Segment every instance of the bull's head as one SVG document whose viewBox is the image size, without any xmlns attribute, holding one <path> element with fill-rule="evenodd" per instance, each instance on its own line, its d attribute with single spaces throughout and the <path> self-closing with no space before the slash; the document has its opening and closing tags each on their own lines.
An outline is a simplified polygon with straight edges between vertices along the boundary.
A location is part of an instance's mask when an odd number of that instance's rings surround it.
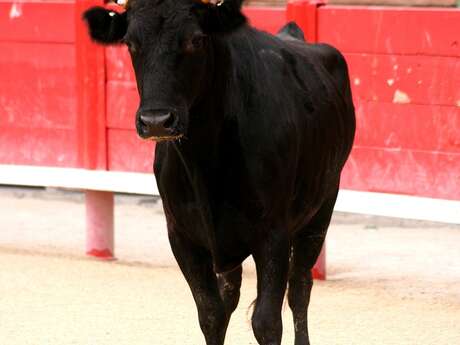
<svg viewBox="0 0 460 345">
<path fill-rule="evenodd" d="M 242 0 L 222 0 L 218 2 L 207 0 L 131 0 L 125 5 L 126 11 L 119 13 L 99 7 L 92 8 L 85 12 L 84 17 L 88 24 L 91 36 L 96 42 L 104 44 L 124 44 L 128 46 L 135 72 L 140 99 L 140 104 L 136 117 L 136 126 L 138 134 L 143 138 L 151 138 L 156 140 L 175 139 L 185 134 L 189 123 L 189 111 L 204 95 L 209 85 L 212 55 L 211 41 L 213 36 L 229 32 L 245 22 L 245 18 L 240 11 Z"/>
</svg>

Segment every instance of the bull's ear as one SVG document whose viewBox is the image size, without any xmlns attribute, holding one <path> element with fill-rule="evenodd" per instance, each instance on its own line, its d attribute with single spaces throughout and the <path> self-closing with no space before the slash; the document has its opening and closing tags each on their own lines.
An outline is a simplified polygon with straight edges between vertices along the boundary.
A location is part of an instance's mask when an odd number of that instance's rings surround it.
<svg viewBox="0 0 460 345">
<path fill-rule="evenodd" d="M 197 13 L 203 30 L 207 33 L 226 33 L 234 30 L 246 23 L 246 18 L 241 11 L 243 0 L 220 0 L 216 1 L 208 0 L 197 0 Z"/>
<path fill-rule="evenodd" d="M 90 34 L 93 40 L 99 43 L 106 44 L 120 43 L 127 31 L 127 17 L 126 12 L 119 13 L 100 7 L 93 7 L 83 13 L 83 19 L 87 22 Z"/>
</svg>

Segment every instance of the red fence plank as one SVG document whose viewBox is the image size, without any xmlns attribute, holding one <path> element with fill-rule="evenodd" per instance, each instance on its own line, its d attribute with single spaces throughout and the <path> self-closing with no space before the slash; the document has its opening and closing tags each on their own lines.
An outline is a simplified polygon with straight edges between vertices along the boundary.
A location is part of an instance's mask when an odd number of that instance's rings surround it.
<svg viewBox="0 0 460 345">
<path fill-rule="evenodd" d="M 433 55 L 460 56 L 460 38 L 458 34 L 458 24 L 460 20 L 460 11 L 453 9 L 377 7 L 340 6 L 327 6 L 319 8 L 318 14 L 319 27 L 319 41 L 332 44 L 342 51 L 349 53 L 378 53 L 391 54 L 395 53 Z"/>
<path fill-rule="evenodd" d="M 358 102 L 356 106 L 357 124 L 357 131 L 355 145 L 378 148 L 422 150 L 428 152 L 460 153 L 460 107 L 416 105 L 403 105 L 390 103 L 368 102 Z"/>
<path fill-rule="evenodd" d="M 7 1 L 3 0 L 0 3 L 0 41 L 35 42 L 71 43 L 75 41 L 74 18 L 74 3 L 69 1 L 55 2 L 37 2 Z"/>
<path fill-rule="evenodd" d="M 107 86 L 107 124 L 108 128 L 125 129 L 135 129 L 135 114 L 139 105 L 139 98 L 135 82 L 108 81 Z"/>
<path fill-rule="evenodd" d="M 154 146 L 154 142 L 141 140 L 137 135 L 135 131 L 129 130 L 110 129 L 108 132 L 108 168 L 112 171 L 131 171 L 153 173 Z"/>
<path fill-rule="evenodd" d="M 456 200 L 460 200 L 460 154 L 430 152 L 394 149 L 370 148 L 355 146 L 341 178 L 341 187 L 356 190 L 412 195 Z"/>
<path fill-rule="evenodd" d="M 294 0 L 287 3 L 287 10 L 286 17 L 288 21 L 294 21 L 303 30 L 305 38 L 307 42 L 318 42 L 318 7 L 324 5 L 325 1 L 321 0 Z"/>
<path fill-rule="evenodd" d="M 128 81 L 135 82 L 135 78 L 130 57 L 127 48 L 124 46 L 108 46 L 105 50 L 107 80 L 115 80 Z"/>
<path fill-rule="evenodd" d="M 248 18 L 251 25 L 261 30 L 274 34 L 278 32 L 286 22 L 286 12 L 285 8 L 273 7 L 249 7 L 244 7 L 244 13 Z"/>
<path fill-rule="evenodd" d="M 460 106 L 460 58 L 450 57 L 391 55 L 345 54 L 350 70 L 350 76 L 353 87 L 353 94 L 355 98 L 359 99 L 388 102 L 405 103 L 447 105 Z"/>
<path fill-rule="evenodd" d="M 36 165 L 45 166 L 72 167 L 77 167 L 76 152 L 76 138 L 75 131 L 71 130 L 47 129 L 11 128 L 0 127 L 0 164 Z"/>
<path fill-rule="evenodd" d="M 16 43 L 0 42 L 0 67 L 1 71 L 0 86 L 0 126 L 21 127 L 27 128 L 31 131 L 36 127 L 61 129 L 65 128 L 70 129 L 74 128 L 76 122 L 75 99 L 76 95 L 74 71 L 75 67 L 75 54 L 74 47 L 69 44 Z"/>
<path fill-rule="evenodd" d="M 76 66 L 75 71 L 77 87 L 78 92 L 76 97 L 77 105 L 77 122 L 78 152 L 79 166 L 88 169 L 107 169 L 107 149 L 106 126 L 106 108 L 105 97 L 106 89 L 105 53 L 103 47 L 92 42 L 88 34 L 88 29 L 86 24 L 81 20 L 82 14 L 87 8 L 97 5 L 103 5 L 103 0 L 77 0 L 75 4 L 76 56 Z"/>
</svg>

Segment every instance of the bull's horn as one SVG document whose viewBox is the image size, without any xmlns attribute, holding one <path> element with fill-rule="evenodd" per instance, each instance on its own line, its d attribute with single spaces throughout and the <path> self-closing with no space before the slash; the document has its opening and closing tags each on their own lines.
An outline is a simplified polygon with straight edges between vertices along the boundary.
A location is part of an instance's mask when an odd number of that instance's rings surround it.
<svg viewBox="0 0 460 345">
<path fill-rule="evenodd" d="M 126 8 L 128 4 L 128 0 L 115 0 L 115 3 L 120 6 L 124 8 Z"/>
<path fill-rule="evenodd" d="M 201 0 L 202 3 L 207 4 L 211 4 L 217 6 L 221 6 L 224 2 L 226 0 Z"/>
</svg>

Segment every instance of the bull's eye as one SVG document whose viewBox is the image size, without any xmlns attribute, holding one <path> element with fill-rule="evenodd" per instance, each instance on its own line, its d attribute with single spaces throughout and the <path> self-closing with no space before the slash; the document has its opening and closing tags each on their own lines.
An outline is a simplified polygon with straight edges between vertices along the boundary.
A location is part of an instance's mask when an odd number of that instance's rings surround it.
<svg viewBox="0 0 460 345">
<path fill-rule="evenodd" d="M 192 38 L 192 44 L 195 49 L 199 49 L 203 48 L 204 44 L 204 36 L 196 36 Z"/>
<path fill-rule="evenodd" d="M 185 46 L 185 51 L 189 53 L 192 53 L 201 50 L 205 47 L 207 39 L 206 35 L 199 33 L 201 34 L 196 34 L 186 41 Z"/>
</svg>

